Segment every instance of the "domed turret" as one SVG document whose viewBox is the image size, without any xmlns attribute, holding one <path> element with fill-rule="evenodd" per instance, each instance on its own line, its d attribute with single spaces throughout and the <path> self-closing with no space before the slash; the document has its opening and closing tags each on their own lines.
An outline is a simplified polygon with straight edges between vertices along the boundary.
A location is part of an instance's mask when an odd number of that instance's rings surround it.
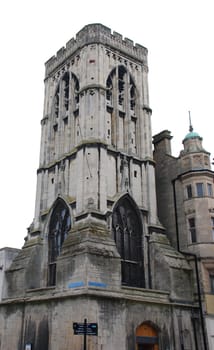
<svg viewBox="0 0 214 350">
<path fill-rule="evenodd" d="M 189 128 L 189 132 L 185 137 L 183 140 L 184 149 L 180 152 L 180 157 L 183 170 L 198 169 L 206 168 L 210 169 L 210 162 L 209 157 L 210 153 L 206 151 L 203 147 L 202 143 L 203 139 L 197 132 L 194 132 L 191 122 L 190 111 L 189 114 L 189 121 L 190 123 Z"/>
<path fill-rule="evenodd" d="M 189 132 L 185 137 L 183 140 L 184 149 L 182 152 L 182 154 L 186 153 L 201 152 L 206 152 L 202 145 L 203 138 L 196 132 L 194 132 L 193 127 L 191 123 L 191 119 L 190 112 L 189 113 L 189 121 L 190 123 L 189 128 Z"/>
</svg>

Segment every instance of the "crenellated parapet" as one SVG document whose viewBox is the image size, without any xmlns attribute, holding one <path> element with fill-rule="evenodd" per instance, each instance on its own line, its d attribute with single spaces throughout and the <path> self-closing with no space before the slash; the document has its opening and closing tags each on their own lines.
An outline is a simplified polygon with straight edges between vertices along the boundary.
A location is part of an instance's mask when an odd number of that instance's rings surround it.
<svg viewBox="0 0 214 350">
<path fill-rule="evenodd" d="M 65 47 L 63 47 L 57 51 L 56 55 L 51 57 L 45 64 L 46 70 L 46 78 L 58 67 L 62 65 L 67 59 L 76 53 L 80 49 L 86 45 L 93 44 L 103 44 L 113 49 L 118 51 L 124 55 L 127 55 L 138 61 L 138 62 L 147 66 L 147 58 L 148 50 L 144 47 L 139 44 L 135 44 L 131 39 L 125 38 L 120 34 L 116 32 L 111 33 L 111 29 L 101 24 L 88 24 L 81 30 L 76 34 L 76 38 L 72 38 L 67 42 Z"/>
</svg>

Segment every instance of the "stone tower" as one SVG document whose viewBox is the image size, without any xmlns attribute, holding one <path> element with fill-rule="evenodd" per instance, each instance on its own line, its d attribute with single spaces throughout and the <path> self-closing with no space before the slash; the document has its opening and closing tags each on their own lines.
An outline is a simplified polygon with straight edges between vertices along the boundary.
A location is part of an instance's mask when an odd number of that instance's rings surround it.
<svg viewBox="0 0 214 350">
<path fill-rule="evenodd" d="M 114 235 L 117 236 L 118 214 L 115 206 L 119 199 L 124 205 L 124 210 L 126 214 L 129 205 L 134 209 L 136 205 L 140 208 L 138 215 L 144 216 L 149 226 L 157 224 L 155 192 L 154 165 L 152 158 L 150 114 L 147 77 L 148 73 L 147 58 L 147 49 L 139 45 L 134 46 L 132 41 L 128 39 L 122 40 L 122 36 L 116 33 L 112 35 L 109 29 L 99 24 L 87 26 L 77 34 L 76 39 L 68 42 L 65 47 L 59 50 L 56 57 L 52 57 L 46 64 L 44 115 L 42 122 L 42 131 L 40 161 L 38 176 L 35 217 L 33 227 L 29 233 L 29 239 L 34 236 L 46 231 L 47 237 L 50 232 L 45 218 L 55 210 L 58 203 L 62 206 L 66 204 L 70 219 L 68 226 L 77 231 L 79 226 L 97 225 L 106 231 L 111 225 L 113 208 L 115 207 L 114 224 Z M 55 271 L 55 257 L 50 256 L 49 283 L 53 283 Z M 49 243 L 49 249 L 52 244 L 57 245 L 54 237 Z M 123 275 L 129 285 L 132 277 Z M 73 273 L 71 280 L 76 282 L 77 276 Z M 58 254 L 65 236 L 57 248 Z M 105 283 L 111 283 L 105 279 L 108 275 L 104 270 Z M 127 221 L 121 225 L 129 225 Z M 136 283 L 144 284 L 143 280 Z M 63 278 L 67 279 L 63 272 Z"/>
<path fill-rule="evenodd" d="M 46 63 L 44 113 L 42 121 L 41 147 L 36 196 L 35 217 L 28 231 L 25 245 L 7 272 L 4 299 L 0 321 L 2 325 L 0 350 L 19 349 L 48 350 L 79 350 L 83 345 L 83 338 L 72 333 L 72 322 L 82 322 L 86 317 L 89 322 L 98 322 L 98 337 L 87 337 L 89 350 L 165 349 L 176 350 L 181 348 L 204 349 L 201 334 L 200 314 L 192 278 L 192 269 L 187 259 L 169 244 L 164 227 L 160 224 L 157 216 L 155 178 L 155 163 L 153 159 L 148 84 L 147 49 L 128 39 L 100 24 L 92 24 L 86 26 Z"/>
</svg>

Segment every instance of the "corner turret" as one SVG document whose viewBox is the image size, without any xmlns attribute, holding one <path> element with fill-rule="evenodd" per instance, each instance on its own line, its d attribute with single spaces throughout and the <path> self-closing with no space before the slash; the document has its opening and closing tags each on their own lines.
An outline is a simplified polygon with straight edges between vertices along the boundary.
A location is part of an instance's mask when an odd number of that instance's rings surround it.
<svg viewBox="0 0 214 350">
<path fill-rule="evenodd" d="M 210 160 L 210 153 L 206 151 L 203 147 L 202 143 L 203 139 L 198 133 L 193 130 L 193 127 L 191 122 L 190 111 L 189 114 L 189 121 L 190 123 L 189 128 L 189 132 L 185 137 L 183 140 L 184 149 L 180 152 L 181 164 L 184 171 L 186 170 L 195 169 L 203 169 L 201 168 L 211 169 Z"/>
</svg>

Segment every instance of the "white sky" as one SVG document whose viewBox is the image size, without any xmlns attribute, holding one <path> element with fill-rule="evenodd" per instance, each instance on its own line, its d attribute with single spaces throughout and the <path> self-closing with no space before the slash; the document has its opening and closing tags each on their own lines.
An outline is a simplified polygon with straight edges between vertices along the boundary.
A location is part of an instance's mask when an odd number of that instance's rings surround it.
<svg viewBox="0 0 214 350">
<path fill-rule="evenodd" d="M 79 1 L 69 0 L 45 0 L 41 1 L 23 0 L 5 0 L 0 3 L 0 38 L 1 46 L 0 65 L 1 69 L 0 98 L 1 132 L 0 140 L 1 160 L 0 182 L 1 186 L 1 216 L 0 247 L 8 246 L 20 248 L 23 244 L 27 228 L 33 220 L 36 188 L 36 171 L 39 165 L 40 133 L 40 121 L 43 115 L 44 71 L 44 63 L 83 27 L 90 23 L 101 23 L 149 49 L 149 71 L 150 105 L 153 111 L 152 120 L 153 135 L 165 129 L 171 130 L 173 137 L 173 155 L 177 156 L 182 148 L 182 141 L 189 129 L 188 110 L 191 110 L 192 122 L 195 131 L 203 137 L 203 145 L 211 154 L 211 160 L 214 155 L 212 140 L 213 136 L 214 95 L 214 13 L 212 0 L 137 0 L 128 1 L 114 0 L 85 0 Z"/>
</svg>

